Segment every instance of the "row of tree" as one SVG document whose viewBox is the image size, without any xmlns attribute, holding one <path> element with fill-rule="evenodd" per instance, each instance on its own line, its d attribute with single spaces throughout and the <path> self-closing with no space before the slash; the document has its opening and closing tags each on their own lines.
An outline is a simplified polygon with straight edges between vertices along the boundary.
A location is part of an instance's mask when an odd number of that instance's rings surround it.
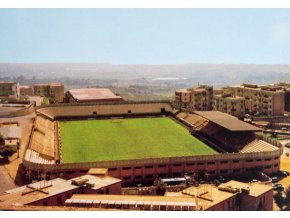
<svg viewBox="0 0 290 218">
<path fill-rule="evenodd" d="M 283 191 L 278 191 L 274 196 L 274 198 L 275 202 L 280 209 L 280 210 L 285 211 L 290 211 L 290 187 L 288 187 L 288 188 L 285 192 L 284 194 Z"/>
<path fill-rule="evenodd" d="M 11 146 L 5 146 L 5 141 L 2 135 L 0 135 L 0 156 L 2 156 L 6 162 L 7 160 L 8 162 L 8 158 L 14 153 L 14 151 Z"/>
</svg>

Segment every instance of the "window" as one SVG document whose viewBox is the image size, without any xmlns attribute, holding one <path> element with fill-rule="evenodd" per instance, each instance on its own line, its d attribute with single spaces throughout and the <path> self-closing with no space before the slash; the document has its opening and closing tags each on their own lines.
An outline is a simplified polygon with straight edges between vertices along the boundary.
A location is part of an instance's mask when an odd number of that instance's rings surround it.
<svg viewBox="0 0 290 218">
<path fill-rule="evenodd" d="M 212 161 L 213 162 L 209 162 L 206 164 L 210 165 L 214 165 L 216 163 Z"/>
<path fill-rule="evenodd" d="M 204 165 L 204 163 L 202 162 L 198 162 L 198 165 Z"/>
<path fill-rule="evenodd" d="M 127 177 L 122 177 L 124 181 L 125 180 L 131 180 L 131 176 L 125 176 Z"/>
<path fill-rule="evenodd" d="M 87 173 L 89 171 L 87 170 L 81 170 L 78 172 L 83 173 Z"/>
<path fill-rule="evenodd" d="M 133 112 L 130 110 L 128 110 L 129 115 L 131 113 Z"/>
<path fill-rule="evenodd" d="M 67 174 L 74 174 L 76 172 L 74 171 L 66 171 Z"/>
<path fill-rule="evenodd" d="M 193 163 L 186 163 L 187 166 L 193 166 L 195 164 Z"/>
<path fill-rule="evenodd" d="M 62 205 L 62 196 L 57 196 L 57 205 Z"/>
<path fill-rule="evenodd" d="M 167 166 L 165 165 L 158 165 L 158 168 L 165 168 Z"/>
<path fill-rule="evenodd" d="M 278 165 L 279 164 L 274 164 L 274 167 L 277 167 Z"/>
<path fill-rule="evenodd" d="M 242 170 L 238 169 L 234 169 L 233 171 L 234 173 L 238 173 Z"/>
<path fill-rule="evenodd" d="M 130 167 L 124 167 L 121 169 L 126 170 L 130 170 L 132 168 Z"/>
<path fill-rule="evenodd" d="M 247 159 L 246 162 L 253 162 L 253 159 Z"/>
<path fill-rule="evenodd" d="M 178 167 L 182 165 L 180 164 L 173 164 L 174 167 Z"/>
<path fill-rule="evenodd" d="M 280 158 L 278 157 L 273 158 L 276 160 Z"/>
<path fill-rule="evenodd" d="M 42 205 L 44 206 L 48 206 L 48 201 L 47 200 L 43 202 Z"/>
<path fill-rule="evenodd" d="M 141 169 L 141 166 L 137 166 L 135 167 L 133 168 L 135 169 Z"/>
<path fill-rule="evenodd" d="M 233 163 L 239 163 L 239 160 L 233 160 Z"/>
<path fill-rule="evenodd" d="M 221 164 L 225 164 L 229 162 L 227 161 L 220 161 Z"/>
<path fill-rule="evenodd" d="M 267 159 L 264 160 L 266 161 L 271 161 L 272 159 L 271 158 L 267 158 Z"/>
<path fill-rule="evenodd" d="M 145 166 L 145 168 L 153 168 L 153 166 Z"/>
<path fill-rule="evenodd" d="M 208 171 L 209 174 L 215 174 L 215 171 Z"/>
<path fill-rule="evenodd" d="M 228 173 L 228 170 L 220 170 L 220 173 L 223 174 Z"/>
<path fill-rule="evenodd" d="M 152 179 L 153 177 L 153 175 L 145 175 L 145 179 Z"/>
<path fill-rule="evenodd" d="M 263 161 L 260 159 L 255 160 L 258 162 Z"/>
<path fill-rule="evenodd" d="M 118 169 L 116 168 L 109 168 L 109 171 L 116 171 Z"/>
<path fill-rule="evenodd" d="M 138 180 L 142 179 L 142 176 L 135 176 L 135 179 Z"/>
</svg>

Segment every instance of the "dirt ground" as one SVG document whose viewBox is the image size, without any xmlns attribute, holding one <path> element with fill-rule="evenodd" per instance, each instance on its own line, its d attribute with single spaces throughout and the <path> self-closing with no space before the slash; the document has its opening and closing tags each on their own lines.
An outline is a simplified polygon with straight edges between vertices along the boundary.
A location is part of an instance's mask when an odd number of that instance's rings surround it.
<svg viewBox="0 0 290 218">
<path fill-rule="evenodd" d="M 22 134 L 20 147 L 19 152 L 19 159 L 18 156 L 18 152 L 14 153 L 9 159 L 11 161 L 7 164 L 3 165 L 4 168 L 2 170 L 6 169 L 6 171 L 17 186 L 20 186 L 25 184 L 21 175 L 21 165 L 24 153 L 25 146 L 27 145 L 29 138 L 29 137 L 33 123 L 32 119 L 25 117 L 24 116 L 22 120 L 21 118 L 17 120 L 19 122 L 19 126 L 22 127 Z"/>
</svg>

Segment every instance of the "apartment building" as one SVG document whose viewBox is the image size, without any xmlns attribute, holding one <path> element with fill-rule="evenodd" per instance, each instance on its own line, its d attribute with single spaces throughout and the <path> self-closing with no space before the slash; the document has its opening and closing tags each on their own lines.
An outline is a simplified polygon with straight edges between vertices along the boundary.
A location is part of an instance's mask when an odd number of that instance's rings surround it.
<svg viewBox="0 0 290 218">
<path fill-rule="evenodd" d="M 47 84 L 36 84 L 33 86 L 34 90 L 34 95 L 39 96 L 48 97 L 53 101 L 56 103 L 58 103 L 63 102 L 64 96 L 64 85 L 61 83 L 51 83 Z"/>
<path fill-rule="evenodd" d="M 32 87 L 24 85 L 23 85 L 21 86 L 20 87 L 20 95 L 25 96 L 32 96 L 33 94 L 33 92 Z"/>
<path fill-rule="evenodd" d="M 259 115 L 270 116 L 280 115 L 284 114 L 285 100 L 285 93 L 284 89 L 280 86 L 268 85 L 259 86 L 254 84 L 245 84 L 238 86 L 230 86 L 227 91 L 233 96 L 243 97 L 245 100 L 245 114 Z"/>
<path fill-rule="evenodd" d="M 212 110 L 213 96 L 213 86 L 203 85 L 199 85 L 201 86 L 191 88 L 189 89 L 184 89 L 176 90 L 175 95 L 175 104 L 177 108 L 181 109 L 185 109 L 191 111 L 202 110 L 200 111 Z"/>
<path fill-rule="evenodd" d="M 19 83 L 10 81 L 4 81 L 0 82 L 0 96 L 8 97 L 11 96 L 19 96 Z"/>
<path fill-rule="evenodd" d="M 229 94 L 222 94 L 220 95 L 214 95 L 213 99 L 213 110 L 218 111 L 220 111 L 238 117 L 245 115 L 245 97 L 233 96 Z"/>
</svg>

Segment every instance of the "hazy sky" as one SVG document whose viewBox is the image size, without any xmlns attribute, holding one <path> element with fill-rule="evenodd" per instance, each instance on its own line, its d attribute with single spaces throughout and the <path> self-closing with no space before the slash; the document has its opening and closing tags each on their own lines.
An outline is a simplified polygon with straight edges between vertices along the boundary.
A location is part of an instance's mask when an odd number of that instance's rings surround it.
<svg viewBox="0 0 290 218">
<path fill-rule="evenodd" d="M 224 63 L 290 64 L 290 9 L 0 9 L 0 62 L 88 62 L 122 64 L 143 64 Z"/>
</svg>

